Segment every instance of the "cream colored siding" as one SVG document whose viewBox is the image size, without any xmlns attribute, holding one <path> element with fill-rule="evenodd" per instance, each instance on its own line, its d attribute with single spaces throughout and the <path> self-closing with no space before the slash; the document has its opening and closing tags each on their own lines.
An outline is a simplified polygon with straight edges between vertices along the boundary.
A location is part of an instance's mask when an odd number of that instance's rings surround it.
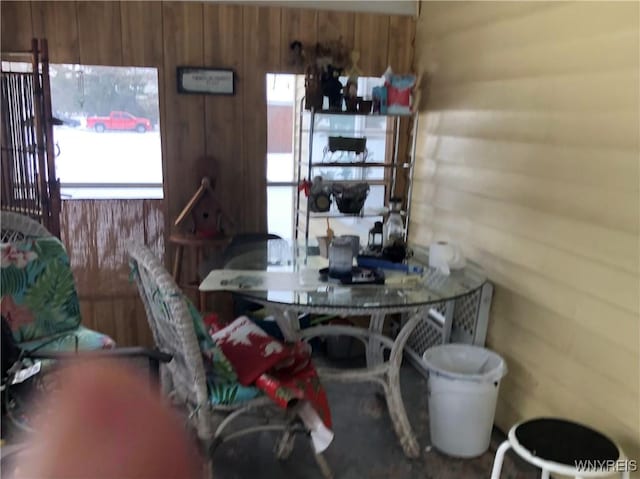
<svg viewBox="0 0 640 479">
<path fill-rule="evenodd" d="M 639 365 L 640 360 L 639 149 L 640 68 L 639 2 L 422 2 L 416 37 L 416 69 L 427 76 L 420 121 L 410 233 L 412 241 L 423 244 L 442 239 L 461 243 L 469 257 L 483 265 L 496 286 L 487 344 L 506 357 L 510 369 L 500 394 L 496 422 L 505 431 L 516 421 L 538 415 L 558 415 L 594 425 L 621 442 L 631 457 L 640 458 Z"/>
</svg>

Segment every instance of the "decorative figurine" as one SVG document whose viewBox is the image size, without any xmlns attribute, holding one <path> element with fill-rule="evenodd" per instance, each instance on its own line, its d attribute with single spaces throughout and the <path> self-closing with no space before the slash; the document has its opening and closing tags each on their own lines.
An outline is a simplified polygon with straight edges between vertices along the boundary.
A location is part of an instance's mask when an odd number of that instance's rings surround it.
<svg viewBox="0 0 640 479">
<path fill-rule="evenodd" d="M 327 68 L 327 74 L 324 76 L 325 80 L 323 83 L 323 94 L 329 98 L 329 110 L 336 111 L 342 111 L 342 94 L 343 86 L 339 79 L 341 71 L 330 64 Z"/>
<path fill-rule="evenodd" d="M 360 77 L 362 73 L 357 64 L 360 58 L 360 54 L 358 50 L 353 50 L 350 56 L 351 60 L 351 64 L 350 68 L 346 71 L 346 75 L 348 78 L 347 83 L 345 89 L 345 98 L 357 98 L 357 86 L 359 75 Z"/>
<path fill-rule="evenodd" d="M 294 40 L 290 45 L 290 55 L 289 64 L 297 71 L 301 71 L 304 66 L 304 52 L 302 43 L 298 40 Z"/>
</svg>

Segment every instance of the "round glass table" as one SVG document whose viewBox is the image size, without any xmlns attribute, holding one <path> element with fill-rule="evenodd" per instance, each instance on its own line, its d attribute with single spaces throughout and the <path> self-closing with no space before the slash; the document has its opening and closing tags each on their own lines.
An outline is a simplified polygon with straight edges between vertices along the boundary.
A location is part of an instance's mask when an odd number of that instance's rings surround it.
<svg viewBox="0 0 640 479">
<path fill-rule="evenodd" d="M 328 279 L 319 273 L 327 265 L 327 260 L 283 240 L 270 240 L 265 242 L 255 243 L 229 260 L 222 269 L 211 271 L 199 287 L 201 291 L 230 291 L 250 301 L 263 305 L 274 317 L 287 340 L 308 339 L 319 336 L 351 336 L 363 341 L 366 346 L 367 368 L 348 370 L 319 369 L 321 378 L 330 380 L 375 382 L 382 386 L 391 418 L 402 447 L 407 457 L 419 457 L 419 446 L 407 417 L 400 390 L 399 371 L 404 353 L 420 364 L 420 353 L 406 346 L 410 336 L 421 323 L 429 321 L 439 333 L 438 342 L 449 342 L 456 301 L 481 296 L 481 290 L 487 283 L 485 275 L 480 267 L 470 262 L 462 269 L 453 271 L 448 276 L 428 266 L 428 252 L 416 249 L 411 259 L 412 269 L 421 270 L 421 274 L 408 274 L 402 271 L 384 270 L 384 284 L 344 284 L 338 280 Z M 322 325 L 301 329 L 298 318 L 301 313 L 327 314 L 345 317 L 359 315 L 371 316 L 368 329 L 342 325 Z M 382 334 L 386 316 L 394 313 L 403 313 L 402 326 L 394 339 Z M 387 357 L 384 353 L 385 349 L 391 351 Z"/>
</svg>

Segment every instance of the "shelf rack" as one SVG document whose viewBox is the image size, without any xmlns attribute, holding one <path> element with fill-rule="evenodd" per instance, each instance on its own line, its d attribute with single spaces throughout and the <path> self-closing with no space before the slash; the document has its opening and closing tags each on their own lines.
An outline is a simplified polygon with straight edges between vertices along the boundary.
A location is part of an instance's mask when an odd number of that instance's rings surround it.
<svg viewBox="0 0 640 479">
<path fill-rule="evenodd" d="M 326 180 L 327 183 L 351 184 L 365 182 L 372 186 L 377 185 L 385 186 L 385 206 L 390 193 L 396 193 L 397 174 L 399 170 L 408 170 L 406 208 L 403 214 L 405 221 L 405 242 L 407 238 L 410 215 L 410 205 L 415 155 L 416 135 L 418 120 L 418 115 L 386 115 L 355 112 L 320 110 L 304 111 L 304 100 L 302 98 L 299 109 L 298 146 L 296 154 L 297 174 L 298 182 L 306 177 L 311 182 L 314 176 L 313 170 L 324 168 L 382 168 L 389 172 L 384 179 L 374 180 L 370 179 L 352 180 Z M 314 133 L 336 134 L 335 130 L 324 127 L 316 129 L 316 119 L 323 116 L 341 116 L 383 118 L 393 119 L 394 123 L 390 129 L 382 133 L 376 132 L 375 136 L 382 138 L 391 138 L 393 143 L 389 161 L 380 162 L 356 161 L 331 161 L 325 162 L 313 160 L 314 142 Z M 312 212 L 307 208 L 303 206 L 304 193 L 299 191 L 296 198 L 294 234 L 297 241 L 301 240 L 300 235 L 304 233 L 304 243 L 307 248 L 309 244 L 309 236 L 310 220 L 316 218 L 384 218 L 384 213 L 364 210 L 357 214 L 350 214 L 333 211 L 321 212 Z M 408 116 L 412 122 L 410 144 L 408 150 L 409 161 L 400 162 L 398 156 L 400 136 L 400 121 Z M 303 137 L 307 137 L 308 146 L 307 157 L 302 159 Z M 309 115 L 309 121 L 305 124 L 305 115 Z"/>
</svg>

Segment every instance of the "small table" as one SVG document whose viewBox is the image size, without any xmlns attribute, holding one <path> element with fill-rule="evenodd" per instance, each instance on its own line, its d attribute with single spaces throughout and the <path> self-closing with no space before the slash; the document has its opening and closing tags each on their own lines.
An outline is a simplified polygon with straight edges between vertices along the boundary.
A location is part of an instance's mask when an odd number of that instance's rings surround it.
<svg viewBox="0 0 640 479">
<path fill-rule="evenodd" d="M 184 234 L 176 233 L 169 236 L 169 242 L 175 245 L 175 251 L 172 275 L 177 284 L 184 289 L 192 289 L 197 288 L 201 279 L 198 274 L 198 270 L 204 259 L 204 249 L 213 249 L 221 251 L 229 244 L 230 238 L 224 236 L 209 238 L 200 237 L 193 234 Z M 195 276 L 195 279 L 181 282 L 182 268 L 184 252 L 185 247 L 192 251 L 191 258 Z M 199 291 L 197 302 L 197 306 L 200 311 L 203 311 L 206 305 L 206 292 Z"/>
<path fill-rule="evenodd" d="M 200 285 L 200 291 L 230 291 L 267 308 L 274 316 L 285 337 L 290 340 L 309 339 L 316 336 L 331 336 L 346 335 L 362 340 L 366 345 L 367 368 L 348 370 L 319 369 L 322 378 L 350 382 L 373 382 L 382 385 L 393 425 L 406 456 L 414 458 L 420 455 L 419 445 L 407 417 L 400 390 L 399 372 L 404 352 L 419 364 L 422 360 L 417 352 L 405 346 L 416 326 L 425 321 L 441 320 L 442 342 L 448 342 L 453 316 L 453 306 L 443 316 L 430 307 L 435 304 L 453 305 L 456 300 L 478 292 L 487 284 L 486 277 L 478 265 L 472 264 L 447 276 L 425 266 L 423 276 L 411 276 L 401 273 L 385 271 L 387 277 L 385 285 L 343 285 L 319 280 L 318 270 L 327 264 L 322 258 L 305 254 L 298 246 L 291 246 L 282 240 L 269 240 L 251 251 L 232 258 L 225 266 L 225 270 L 213 270 Z M 367 315 L 371 317 L 368 329 L 339 325 L 326 325 L 300 329 L 298 318 L 299 313 L 328 314 L 342 316 Z M 394 340 L 382 334 L 385 317 L 394 313 L 404 313 L 407 318 Z M 384 361 L 384 349 L 390 350 L 389 359 Z"/>
</svg>

